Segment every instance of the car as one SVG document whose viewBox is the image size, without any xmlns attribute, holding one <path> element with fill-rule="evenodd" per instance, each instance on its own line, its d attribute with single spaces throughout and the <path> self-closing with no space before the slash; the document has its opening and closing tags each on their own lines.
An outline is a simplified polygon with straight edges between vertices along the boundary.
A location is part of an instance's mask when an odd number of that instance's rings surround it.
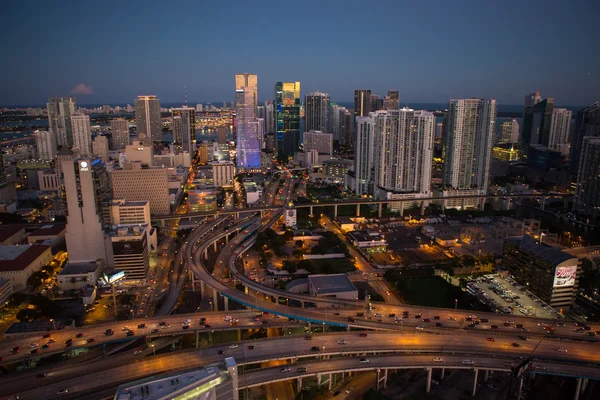
<svg viewBox="0 0 600 400">
<path fill-rule="evenodd" d="M 49 344 L 45 344 L 41 346 L 43 347 L 41 348 L 46 349 L 50 347 L 50 345 Z"/>
<path fill-rule="evenodd" d="M 70 338 L 68 339 L 64 342 L 65 344 L 70 343 L 74 342 L 73 341 L 73 340 L 74 339 Z"/>
<path fill-rule="evenodd" d="M 182 325 L 182 329 L 186 330 L 189 329 L 189 325 Z"/>
<path fill-rule="evenodd" d="M 211 328 L 211 325 L 209 324 L 204 324 L 204 327 L 207 328 Z"/>
<path fill-rule="evenodd" d="M 96 340 L 94 338 L 90 338 L 86 340 L 86 343 L 92 343 Z"/>
<path fill-rule="evenodd" d="M 467 359 L 464 360 L 463 359 L 461 363 L 465 365 L 472 365 L 475 363 L 471 360 Z"/>
<path fill-rule="evenodd" d="M 520 347 L 520 344 L 515 342 L 516 343 L 512 343 L 512 346 L 515 347 Z"/>
<path fill-rule="evenodd" d="M 112 329 L 109 329 L 105 330 L 104 334 L 107 336 L 110 336 L 114 334 L 114 331 Z"/>
<path fill-rule="evenodd" d="M 298 367 L 297 370 L 297 372 L 307 372 L 307 368 L 305 367 Z"/>
<path fill-rule="evenodd" d="M 440 357 L 434 357 L 433 360 L 435 362 L 441 362 L 444 360 Z"/>
<path fill-rule="evenodd" d="M 345 393 L 348 394 L 352 393 L 354 389 L 353 387 L 348 387 L 350 388 L 346 389 Z"/>
<path fill-rule="evenodd" d="M 47 343 L 50 344 L 55 343 L 55 340 L 51 338 L 52 339 L 49 339 Z"/>
<path fill-rule="evenodd" d="M 163 326 L 162 324 L 162 329 L 166 329 L 170 328 L 170 324 L 164 324 Z"/>
<path fill-rule="evenodd" d="M 32 343 L 28 346 L 31 348 L 35 348 L 38 347 L 38 343 Z"/>
<path fill-rule="evenodd" d="M 422 330 L 425 328 L 422 326 L 416 326 L 416 329 L 418 330 Z"/>
<path fill-rule="evenodd" d="M 65 347 L 71 347 L 72 346 L 72 342 L 66 342 L 64 346 Z"/>
<path fill-rule="evenodd" d="M 224 354 L 224 350 L 219 350 L 218 353 L 220 355 Z"/>
<path fill-rule="evenodd" d="M 11 353 L 12 354 L 18 353 L 19 352 L 21 348 L 19 346 L 15 346 L 17 347 L 12 348 Z"/>
<path fill-rule="evenodd" d="M 41 373 L 37 374 L 37 377 L 40 378 L 47 377 L 47 373 Z"/>
<path fill-rule="evenodd" d="M 567 325 L 563 322 L 556 322 L 556 324 L 554 324 L 558 327 L 563 327 Z"/>
<path fill-rule="evenodd" d="M 163 326 L 167 323 L 161 321 L 161 322 L 158 323 L 159 326 Z"/>
<path fill-rule="evenodd" d="M 360 363 L 368 363 L 370 362 L 369 359 L 363 358 L 361 360 L 360 358 Z"/>
<path fill-rule="evenodd" d="M 251 345 L 247 346 L 247 349 L 252 350 L 256 349 L 255 348 L 255 346 L 254 345 Z"/>
<path fill-rule="evenodd" d="M 387 317 L 391 318 L 395 318 L 396 314 L 395 313 L 391 313 L 387 315 L 389 316 Z"/>
<path fill-rule="evenodd" d="M 489 337 L 488 336 L 487 341 L 491 342 L 495 342 L 495 338 L 491 337 Z"/>
<path fill-rule="evenodd" d="M 236 344 L 231 344 L 228 346 L 230 349 L 234 349 L 240 347 Z"/>
<path fill-rule="evenodd" d="M 74 336 L 77 338 L 81 338 L 83 335 L 83 333 L 79 333 Z"/>
<path fill-rule="evenodd" d="M 128 332 L 127 330 L 126 336 L 132 336 L 134 335 L 134 331 L 130 330 Z"/>
<path fill-rule="evenodd" d="M 312 336 L 308 335 L 305 335 L 304 338 L 306 340 L 312 340 Z"/>
<path fill-rule="evenodd" d="M 61 389 L 57 391 L 57 395 L 62 395 L 67 393 L 70 391 L 67 389 Z"/>
<path fill-rule="evenodd" d="M 139 350 L 139 349 L 135 351 L 134 354 L 134 355 L 138 355 L 142 353 L 142 350 Z"/>
<path fill-rule="evenodd" d="M 489 322 L 488 318 L 480 318 L 479 320 L 480 322 L 485 323 Z"/>
<path fill-rule="evenodd" d="M 339 340 L 338 339 L 337 344 L 342 345 L 346 344 L 346 341 L 344 340 Z"/>
<path fill-rule="evenodd" d="M 434 316 L 433 319 L 436 320 L 440 320 L 440 316 Z"/>
<path fill-rule="evenodd" d="M 153 334 L 158 333 L 158 329 L 152 329 L 151 332 Z"/>
<path fill-rule="evenodd" d="M 281 368 L 280 371 L 282 373 L 286 372 L 290 372 L 291 370 L 291 368 L 285 367 L 283 368 Z"/>
<path fill-rule="evenodd" d="M 430 319 L 429 318 L 425 318 L 424 320 L 423 318 L 423 322 L 429 323 L 430 321 Z"/>
<path fill-rule="evenodd" d="M 122 331 L 129 331 L 130 329 L 130 327 L 128 326 L 124 326 L 123 328 L 122 326 Z"/>
<path fill-rule="evenodd" d="M 31 354 L 35 354 L 39 353 L 39 349 L 36 348 L 36 349 L 31 350 L 30 353 Z"/>
<path fill-rule="evenodd" d="M 50 333 L 43 335 L 43 338 L 50 338 L 51 337 L 51 333 Z"/>
<path fill-rule="evenodd" d="M 311 351 L 320 351 L 321 349 L 321 347 L 317 346 L 313 346 L 312 348 L 311 346 Z"/>
<path fill-rule="evenodd" d="M 362 337 L 366 337 L 369 335 L 366 333 L 360 333 L 359 336 Z"/>
<path fill-rule="evenodd" d="M 568 351 L 567 349 L 563 348 L 559 348 L 557 349 L 560 353 L 561 352 L 567 353 Z"/>
<path fill-rule="evenodd" d="M 142 329 L 146 327 L 145 323 L 141 323 L 143 324 L 138 324 L 138 329 Z"/>
</svg>

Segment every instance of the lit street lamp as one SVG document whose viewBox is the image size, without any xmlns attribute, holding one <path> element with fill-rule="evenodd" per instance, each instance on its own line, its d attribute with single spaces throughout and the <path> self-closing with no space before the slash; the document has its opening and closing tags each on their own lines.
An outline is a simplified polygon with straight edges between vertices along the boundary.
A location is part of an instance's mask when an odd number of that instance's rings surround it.
<svg viewBox="0 0 600 400">
<path fill-rule="evenodd" d="M 457 308 L 458 299 L 455 299 L 455 311 Z"/>
<path fill-rule="evenodd" d="M 155 345 L 154 344 L 151 345 L 152 347 L 154 357 L 156 355 L 155 350 Z"/>
<path fill-rule="evenodd" d="M 56 330 L 55 324 L 55 320 L 54 319 L 50 319 L 50 322 L 52 322 L 53 328 L 53 330 Z"/>
</svg>

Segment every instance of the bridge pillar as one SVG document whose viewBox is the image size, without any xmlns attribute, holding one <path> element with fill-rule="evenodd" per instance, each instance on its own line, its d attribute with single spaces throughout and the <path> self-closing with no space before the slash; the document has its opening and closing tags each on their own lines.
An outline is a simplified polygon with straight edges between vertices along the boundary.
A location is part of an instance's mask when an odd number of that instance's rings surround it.
<svg viewBox="0 0 600 400">
<path fill-rule="evenodd" d="M 199 346 L 199 331 L 196 331 L 195 334 L 195 348 L 197 349 Z"/>
<path fill-rule="evenodd" d="M 213 244 L 213 248 L 214 252 L 217 252 L 217 242 L 216 240 Z"/>
<path fill-rule="evenodd" d="M 377 390 L 380 390 L 382 381 L 383 383 L 383 388 L 386 388 L 387 386 L 387 380 L 388 370 L 386 369 L 383 370 L 384 373 L 382 377 L 381 375 L 381 371 L 379 368 L 377 371 Z"/>
<path fill-rule="evenodd" d="M 313 217 L 314 216 L 313 211 L 313 206 L 310 206 L 309 213 L 309 217 Z"/>
<path fill-rule="evenodd" d="M 227 297 L 223 297 L 224 301 L 224 311 L 229 311 L 228 304 L 228 299 Z"/>
<path fill-rule="evenodd" d="M 357 204 L 356 207 L 356 217 L 360 217 L 360 204 Z"/>
<path fill-rule="evenodd" d="M 441 368 L 441 375 L 440 379 L 443 380 L 445 376 L 445 368 Z"/>
<path fill-rule="evenodd" d="M 208 255 L 207 251 L 208 253 L 208 248 L 205 248 L 204 253 L 204 259 L 207 259 L 208 258 L 207 253 Z"/>
<path fill-rule="evenodd" d="M 432 368 L 428 368 L 427 371 L 426 390 L 426 394 L 430 393 L 431 388 L 432 372 Z"/>
<path fill-rule="evenodd" d="M 404 211 L 404 202 L 400 202 L 400 207 L 399 214 L 402 218 Z"/>
<path fill-rule="evenodd" d="M 378 206 L 378 218 L 382 218 L 383 204 L 384 203 L 380 203 Z"/>
<path fill-rule="evenodd" d="M 542 197 L 540 203 L 540 209 L 543 211 L 545 208 L 546 197 Z"/>
<path fill-rule="evenodd" d="M 589 381 L 589 379 L 587 378 L 583 378 L 581 392 L 585 392 L 587 388 Z"/>
<path fill-rule="evenodd" d="M 484 373 L 484 383 L 487 383 L 489 375 L 489 370 L 485 370 Z"/>
<path fill-rule="evenodd" d="M 474 378 L 473 386 L 472 391 L 472 396 L 475 396 L 476 394 L 477 385 L 478 375 L 478 369 L 475 369 L 474 372 L 475 373 Z"/>
<path fill-rule="evenodd" d="M 466 199 L 463 198 L 461 201 L 461 210 L 465 210 L 466 206 Z"/>
<path fill-rule="evenodd" d="M 225 243 L 228 244 L 229 240 L 229 235 L 226 235 L 225 238 Z"/>
<path fill-rule="evenodd" d="M 302 377 L 298 377 L 297 380 L 297 391 L 300 393 L 302 389 Z"/>
<path fill-rule="evenodd" d="M 445 210 L 446 206 L 445 204 L 445 200 L 442 200 L 441 204 L 441 208 L 442 214 L 445 214 Z"/>
<path fill-rule="evenodd" d="M 191 270 L 190 268 L 189 274 L 192 282 L 192 291 L 195 292 L 195 275 Z"/>
<path fill-rule="evenodd" d="M 201 291 L 201 296 L 203 299 L 206 289 L 206 285 L 204 281 L 201 281 L 200 287 Z"/>
<path fill-rule="evenodd" d="M 213 311 L 217 312 L 219 308 L 218 305 L 218 293 L 217 291 L 213 289 Z"/>
<path fill-rule="evenodd" d="M 574 397 L 574 400 L 578 400 L 581 390 L 582 382 L 582 378 L 577 378 L 577 382 L 576 389 Z"/>
<path fill-rule="evenodd" d="M 333 389 L 332 388 L 332 384 L 333 382 L 332 378 L 332 374 L 329 374 L 329 383 L 328 381 L 329 385 L 329 390 Z"/>
<path fill-rule="evenodd" d="M 337 205 L 338 204 L 334 205 L 334 217 L 337 218 L 338 212 L 338 207 Z"/>
<path fill-rule="evenodd" d="M 309 332 L 312 332 L 312 324 L 309 320 L 308 324 L 308 328 Z"/>
<path fill-rule="evenodd" d="M 238 329 L 237 332 L 237 340 L 240 341 L 241 341 L 241 329 Z"/>
<path fill-rule="evenodd" d="M 423 216 L 425 211 L 425 203 L 426 202 L 422 201 L 420 203 L 420 215 Z"/>
</svg>

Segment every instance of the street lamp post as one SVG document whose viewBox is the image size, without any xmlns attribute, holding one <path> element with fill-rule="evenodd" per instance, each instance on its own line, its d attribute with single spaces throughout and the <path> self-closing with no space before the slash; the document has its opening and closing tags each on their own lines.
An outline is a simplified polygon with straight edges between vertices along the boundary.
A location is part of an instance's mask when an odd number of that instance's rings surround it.
<svg viewBox="0 0 600 400">
<path fill-rule="evenodd" d="M 56 330 L 55 324 L 55 320 L 54 319 L 50 319 L 50 322 L 52 322 L 53 328 L 53 330 Z"/>
<path fill-rule="evenodd" d="M 458 299 L 455 299 L 455 311 L 457 308 Z"/>
<path fill-rule="evenodd" d="M 155 345 L 154 344 L 151 345 L 152 347 L 154 357 L 156 355 L 155 350 Z"/>
</svg>

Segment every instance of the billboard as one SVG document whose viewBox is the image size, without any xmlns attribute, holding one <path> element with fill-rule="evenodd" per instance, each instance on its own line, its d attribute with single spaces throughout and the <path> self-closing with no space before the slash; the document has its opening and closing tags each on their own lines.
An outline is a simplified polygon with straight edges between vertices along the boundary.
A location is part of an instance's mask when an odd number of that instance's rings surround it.
<svg viewBox="0 0 600 400">
<path fill-rule="evenodd" d="M 577 265 L 573 266 L 568 266 L 556 267 L 553 287 L 566 287 L 575 285 L 575 281 L 577 270 Z"/>
<path fill-rule="evenodd" d="M 297 218 L 296 209 L 287 209 L 285 213 L 285 225 L 291 227 L 295 227 L 297 223 Z"/>
<path fill-rule="evenodd" d="M 141 240 L 116 241 L 112 243 L 113 252 L 114 256 L 119 256 L 132 255 L 143 254 L 147 245 L 146 236 L 145 234 Z"/>
</svg>

